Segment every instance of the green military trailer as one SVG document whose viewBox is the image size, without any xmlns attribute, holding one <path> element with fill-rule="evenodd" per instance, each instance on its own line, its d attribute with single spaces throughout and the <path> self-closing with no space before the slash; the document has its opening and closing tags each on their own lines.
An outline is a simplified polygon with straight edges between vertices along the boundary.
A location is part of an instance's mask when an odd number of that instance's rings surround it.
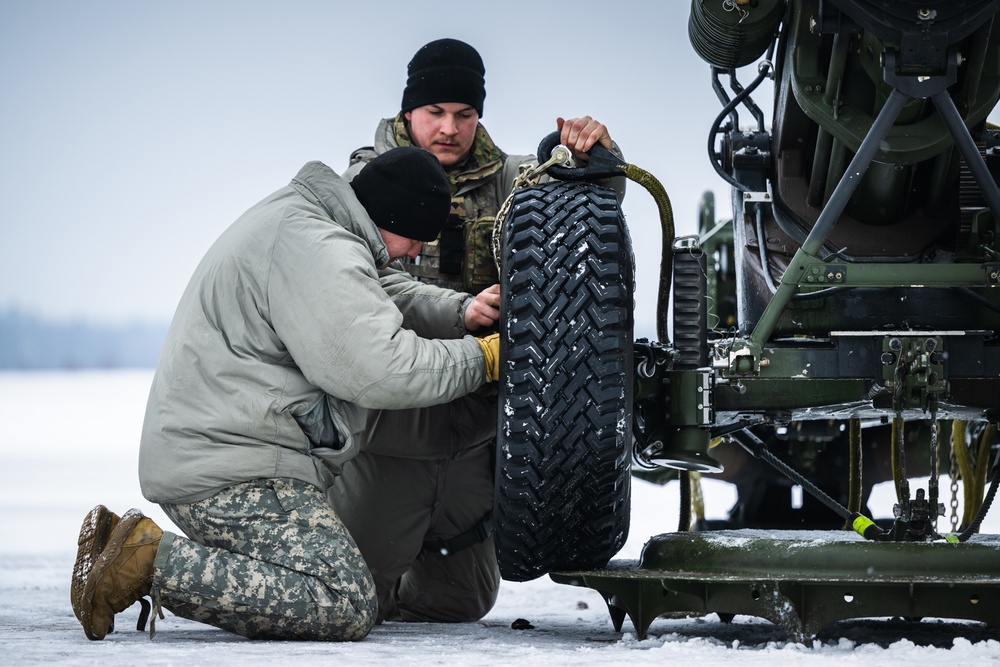
<svg viewBox="0 0 1000 667">
<path fill-rule="evenodd" d="M 1000 130 L 986 121 L 1000 94 L 1000 0 L 692 0 L 688 30 L 692 47 L 706 63 L 721 109 L 707 132 L 707 157 L 732 191 L 732 218 L 717 222 L 713 196 L 704 196 L 697 235 L 676 239 L 668 195 L 653 175 L 596 148 L 586 165 L 568 164 L 550 135 L 538 149 L 553 180 L 541 183 L 529 173 L 498 218 L 495 241 L 502 286 L 500 394 L 494 530 L 503 578 L 520 582 L 548 574 L 558 582 L 594 588 L 603 595 L 618 629 L 628 616 L 641 638 L 657 616 L 675 613 L 758 616 L 775 622 L 798 641 L 841 619 L 893 616 L 968 619 L 1000 628 L 1000 537 L 978 532 L 1000 484 L 1000 243 Z M 634 264 L 631 241 L 614 191 L 598 182 L 622 174 L 646 188 L 659 206 L 662 241 L 656 340 L 634 339 Z M 632 478 L 680 481 L 682 511 L 675 531 L 650 537 L 638 561 L 613 560 L 628 535 Z M 700 476 L 714 474 L 737 485 L 738 499 L 727 520 L 705 521 L 698 504 Z M 875 483 L 892 480 L 897 496 L 892 517 L 872 517 L 866 502 Z M 765 80 L 773 83 L 771 126 L 752 97 Z M 739 81 L 737 72 L 757 63 L 752 80 Z M 952 481 L 942 493 L 941 474 Z"/>
</svg>

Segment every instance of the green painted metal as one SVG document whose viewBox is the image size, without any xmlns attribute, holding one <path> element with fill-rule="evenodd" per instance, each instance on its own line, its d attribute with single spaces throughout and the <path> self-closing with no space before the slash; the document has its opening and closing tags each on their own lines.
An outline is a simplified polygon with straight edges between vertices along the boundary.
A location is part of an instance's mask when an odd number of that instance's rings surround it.
<svg viewBox="0 0 1000 667">
<path fill-rule="evenodd" d="M 617 630 L 628 616 L 640 638 L 644 638 L 652 621 L 663 615 L 750 615 L 768 620 L 785 630 L 793 641 L 807 641 L 824 627 L 840 620 L 873 617 L 948 618 L 976 621 L 1000 628 L 1000 536 L 982 535 L 964 543 L 870 542 L 850 532 L 804 531 L 733 531 L 670 533 L 653 537 L 645 546 L 640 561 L 614 561 L 604 570 L 553 573 L 549 576 L 558 583 L 588 587 L 599 592 L 607 604 Z"/>
<path fill-rule="evenodd" d="M 934 2 L 918 11 L 919 31 L 910 19 L 898 21 L 898 31 L 878 29 L 851 15 L 851 2 L 789 2 L 775 59 L 775 129 L 767 148 L 775 162 L 767 166 L 747 153 L 749 133 L 730 132 L 725 143 L 734 188 L 734 221 L 715 226 L 709 200 L 699 222 L 700 243 L 707 256 L 709 367 L 692 369 L 666 363 L 670 355 L 659 355 L 641 385 L 648 439 L 668 452 L 676 438 L 683 452 L 704 444 L 707 434 L 723 442 L 744 430 L 752 442 L 767 431 L 789 456 L 811 455 L 815 442 L 789 436 L 797 423 L 813 421 L 961 419 L 996 423 L 1000 414 L 1000 361 L 997 345 L 1000 264 L 995 241 L 1000 212 L 994 157 L 998 137 L 977 127 L 995 105 L 1000 89 L 1000 33 L 994 26 L 953 44 L 932 18 L 953 3 Z M 778 624 L 795 641 L 804 641 L 835 621 L 869 617 L 947 618 L 977 621 L 1000 629 L 1000 535 L 978 535 L 963 543 L 866 541 L 853 532 L 735 530 L 657 535 L 649 540 L 639 561 L 614 561 L 602 570 L 552 573 L 554 581 L 596 589 L 605 600 L 617 629 L 630 618 L 640 638 L 661 615 L 753 615 Z M 946 293 L 970 308 L 958 318 L 947 306 Z M 887 445 L 874 454 L 890 459 Z M 935 488 L 927 507 L 938 505 Z M 913 517 L 901 511 L 899 526 Z"/>
<path fill-rule="evenodd" d="M 789 268 L 789 280 L 801 286 L 826 287 L 836 285 L 874 287 L 918 286 L 923 287 L 943 287 L 964 286 L 991 287 L 1000 284 L 1000 263 L 940 264 L 874 263 L 828 263 L 801 253 L 796 255 Z"/>
<path fill-rule="evenodd" d="M 872 123 L 871 109 L 861 106 L 842 86 L 860 78 L 855 70 L 845 74 L 844 68 L 830 72 L 822 54 L 823 37 L 809 28 L 816 15 L 816 4 L 811 2 L 792 3 L 790 27 L 795 45 L 794 56 L 786 67 L 789 85 L 798 104 L 809 117 L 851 150 L 856 150 L 866 135 Z M 900 122 L 889 133 L 876 154 L 876 161 L 883 163 L 914 164 L 933 158 L 955 145 L 941 117 L 935 113 L 926 114 L 926 101 L 917 99 L 909 101 L 900 116 Z M 1000 89 L 1000 77 L 994 58 L 985 57 L 983 62 L 978 89 L 974 91 L 964 88 L 957 94 L 967 109 L 967 124 L 972 126 L 986 118 Z M 873 35 L 866 33 L 854 61 L 866 72 L 879 102 L 883 102 L 891 90 L 883 80 L 883 64 L 879 56 L 885 46 Z M 993 36 L 987 51 L 995 56 L 999 41 Z"/>
<path fill-rule="evenodd" d="M 852 404 L 863 400 L 868 390 L 867 382 L 860 378 L 828 379 L 817 379 L 787 377 L 770 379 L 750 378 L 740 379 L 740 383 L 746 391 L 742 393 L 720 388 L 716 393 L 716 409 L 731 411 L 765 411 L 802 409 L 811 407 L 832 409 L 838 406 Z"/>
</svg>

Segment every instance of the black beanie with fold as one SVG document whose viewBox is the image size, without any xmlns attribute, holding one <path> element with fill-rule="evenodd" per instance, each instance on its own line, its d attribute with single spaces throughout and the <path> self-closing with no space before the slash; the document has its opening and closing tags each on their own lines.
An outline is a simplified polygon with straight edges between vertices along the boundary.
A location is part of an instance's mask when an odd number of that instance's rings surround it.
<svg viewBox="0 0 1000 667">
<path fill-rule="evenodd" d="M 401 111 L 406 112 L 421 106 L 443 103 L 463 103 L 475 108 L 481 118 L 483 114 L 483 105 L 486 94 L 484 81 L 485 69 L 482 59 L 476 49 L 460 40 L 446 38 L 431 42 L 420 48 L 410 61 L 407 68 L 408 80 L 403 93 Z"/>
<path fill-rule="evenodd" d="M 405 238 L 427 242 L 435 240 L 448 219 L 451 206 L 451 193 L 448 179 L 438 159 L 427 151 L 414 147 L 397 147 L 377 156 L 360 170 L 350 183 L 358 199 L 376 226 Z"/>
</svg>

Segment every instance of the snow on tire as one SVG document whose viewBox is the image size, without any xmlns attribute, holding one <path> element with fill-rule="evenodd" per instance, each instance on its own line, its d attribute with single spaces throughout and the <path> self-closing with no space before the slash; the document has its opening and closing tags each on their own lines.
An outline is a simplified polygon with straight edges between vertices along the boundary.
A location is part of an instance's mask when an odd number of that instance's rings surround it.
<svg viewBox="0 0 1000 667">
<path fill-rule="evenodd" d="M 603 568 L 624 544 L 628 533 L 630 502 L 630 432 L 633 385 L 632 372 L 634 270 L 630 239 L 613 190 L 587 183 L 553 181 L 517 193 L 502 232 L 503 267 L 501 273 L 501 366 L 494 518 L 495 541 L 501 576 L 508 581 L 527 581 L 552 571 Z"/>
</svg>

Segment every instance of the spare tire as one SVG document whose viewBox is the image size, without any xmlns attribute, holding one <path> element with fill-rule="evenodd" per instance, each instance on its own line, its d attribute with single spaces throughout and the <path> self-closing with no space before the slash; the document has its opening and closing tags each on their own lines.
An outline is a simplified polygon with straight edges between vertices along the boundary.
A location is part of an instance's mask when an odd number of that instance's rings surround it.
<svg viewBox="0 0 1000 667">
<path fill-rule="evenodd" d="M 628 533 L 630 502 L 634 262 L 628 232 L 613 189 L 587 183 L 554 181 L 518 191 L 502 229 L 501 308 L 501 356 L 494 519 L 495 541 L 501 576 L 508 581 L 527 581 L 552 571 L 603 568 L 624 544 Z"/>
</svg>

